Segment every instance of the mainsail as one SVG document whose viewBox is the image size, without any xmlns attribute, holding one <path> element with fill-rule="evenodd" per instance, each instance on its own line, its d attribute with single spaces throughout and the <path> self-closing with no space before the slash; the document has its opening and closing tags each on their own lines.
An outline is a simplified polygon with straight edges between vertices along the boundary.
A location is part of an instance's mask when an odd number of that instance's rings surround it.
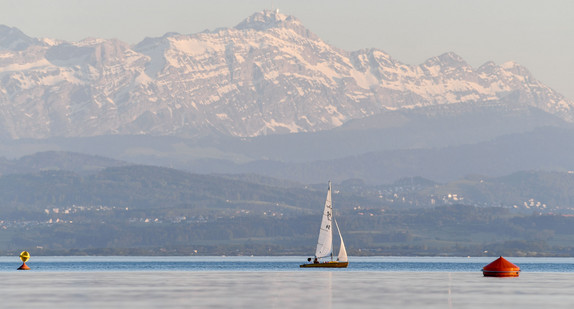
<svg viewBox="0 0 574 309">
<path fill-rule="evenodd" d="M 331 182 L 329 182 L 328 187 L 327 197 L 325 203 L 324 209 L 318 240 L 315 256 L 317 258 L 323 258 L 332 255 L 332 213 L 331 190 Z"/>
</svg>

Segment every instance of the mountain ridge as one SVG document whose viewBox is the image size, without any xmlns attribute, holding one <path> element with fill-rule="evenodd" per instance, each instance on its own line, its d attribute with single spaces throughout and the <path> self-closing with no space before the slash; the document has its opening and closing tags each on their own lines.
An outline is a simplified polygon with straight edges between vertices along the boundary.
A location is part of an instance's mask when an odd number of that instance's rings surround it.
<svg viewBox="0 0 574 309">
<path fill-rule="evenodd" d="M 2 138 L 8 139 L 141 134 L 191 137 L 214 133 L 241 137 L 330 130 L 354 119 L 360 119 L 386 111 L 461 103 L 516 104 L 535 107 L 569 122 L 574 120 L 574 103 L 533 78 L 526 68 L 510 62 L 498 66 L 489 61 L 475 70 L 459 56 L 451 52 L 430 58 L 418 67 L 400 63 L 381 50 L 370 49 L 348 52 L 329 45 L 303 26 L 297 18 L 272 11 L 264 11 L 253 14 L 235 27 L 188 35 L 168 33 L 159 38 L 148 38 L 132 46 L 118 40 L 88 39 L 77 42 L 32 39 L 29 44 L 1 50 L 0 71 L 0 126 Z M 26 41 L 27 35 L 14 31 L 18 41 Z"/>
</svg>

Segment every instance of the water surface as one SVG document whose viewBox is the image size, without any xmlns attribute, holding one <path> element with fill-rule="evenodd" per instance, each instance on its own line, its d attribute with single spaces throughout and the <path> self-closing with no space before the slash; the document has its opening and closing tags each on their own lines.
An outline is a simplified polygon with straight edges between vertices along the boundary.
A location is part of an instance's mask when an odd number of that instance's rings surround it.
<svg viewBox="0 0 574 309">
<path fill-rule="evenodd" d="M 479 269 L 496 258 L 413 258 L 391 257 L 352 258 L 348 269 L 299 269 L 298 265 L 305 257 L 55 257 L 33 257 L 28 264 L 31 271 L 14 271 L 21 264 L 15 257 L 0 257 L 0 279 L 1 307 L 38 308 L 235 308 L 496 308 L 571 308 L 574 302 L 574 258 L 506 258 L 522 268 L 519 278 L 495 278 L 483 277 Z"/>
</svg>

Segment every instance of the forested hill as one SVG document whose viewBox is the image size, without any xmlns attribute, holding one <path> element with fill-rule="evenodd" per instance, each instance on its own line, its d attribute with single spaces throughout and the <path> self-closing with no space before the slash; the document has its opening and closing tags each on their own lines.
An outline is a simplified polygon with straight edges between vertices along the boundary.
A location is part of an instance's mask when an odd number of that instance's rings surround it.
<svg viewBox="0 0 574 309">
<path fill-rule="evenodd" d="M 99 205 L 153 210 L 182 207 L 205 208 L 234 208 L 241 204 L 245 207 L 249 205 L 269 205 L 305 210 L 320 207 L 326 191 L 307 189 L 303 186 L 286 188 L 260 184 L 256 180 L 248 181 L 233 179 L 222 176 L 193 174 L 167 168 L 134 165 L 134 166 L 111 167 L 90 175 L 81 175 L 67 171 L 53 170 L 27 174 L 8 174 L 0 177 L 0 196 L 3 202 L 1 207 L 5 210 L 13 208 L 25 208 L 31 210 L 39 210 L 52 207 L 78 205 Z"/>
<path fill-rule="evenodd" d="M 203 209 L 218 212 L 225 210 L 241 209 L 246 211 L 265 208 L 287 214 L 314 211 L 319 212 L 324 201 L 327 182 L 315 184 L 303 184 L 254 175 L 213 175 L 198 174 L 162 167 L 134 165 L 98 157 L 84 157 L 62 153 L 39 154 L 36 156 L 46 160 L 26 158 L 4 161 L 9 163 L 0 166 L 5 171 L 11 169 L 12 173 L 3 173 L 0 177 L 0 208 L 5 216 L 13 211 L 24 210 L 35 212 L 53 207 L 86 206 L 105 206 L 158 211 L 173 208 Z M 430 207 L 443 204 L 462 203 L 467 205 L 520 207 L 531 206 L 538 210 L 571 213 L 574 208 L 574 173 L 527 171 L 500 177 L 470 176 L 453 182 L 442 184 L 418 177 L 405 178 L 394 183 L 383 185 L 369 185 L 359 180 L 349 180 L 333 184 L 335 207 L 340 210 L 358 207 L 382 209 L 408 207 Z"/>
</svg>

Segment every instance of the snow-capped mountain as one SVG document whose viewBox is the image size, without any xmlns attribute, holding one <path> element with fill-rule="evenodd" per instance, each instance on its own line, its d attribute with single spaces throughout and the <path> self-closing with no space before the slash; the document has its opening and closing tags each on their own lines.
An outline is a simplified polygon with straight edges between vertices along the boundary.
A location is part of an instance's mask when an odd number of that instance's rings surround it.
<svg viewBox="0 0 574 309">
<path fill-rule="evenodd" d="M 397 61 L 381 50 L 371 49 L 348 52 L 329 45 L 307 29 L 296 18 L 273 11 L 263 11 L 249 17 L 235 27 L 190 35 L 170 33 L 158 38 L 147 38 L 134 47 L 117 40 L 91 39 L 75 42 L 31 38 L 14 28 L 0 26 L 0 138 L 33 138 L 87 136 L 114 134 L 141 134 L 190 136 L 212 132 L 234 136 L 255 136 L 279 133 L 312 132 L 338 127 L 350 120 L 372 116 L 385 111 L 463 103 L 506 105 L 510 108 L 533 107 L 574 123 L 574 103 L 536 80 L 524 67 L 512 62 L 499 65 L 489 62 L 478 68 L 471 67 L 456 54 L 448 53 L 430 59 L 420 65 L 408 65 Z"/>
</svg>

